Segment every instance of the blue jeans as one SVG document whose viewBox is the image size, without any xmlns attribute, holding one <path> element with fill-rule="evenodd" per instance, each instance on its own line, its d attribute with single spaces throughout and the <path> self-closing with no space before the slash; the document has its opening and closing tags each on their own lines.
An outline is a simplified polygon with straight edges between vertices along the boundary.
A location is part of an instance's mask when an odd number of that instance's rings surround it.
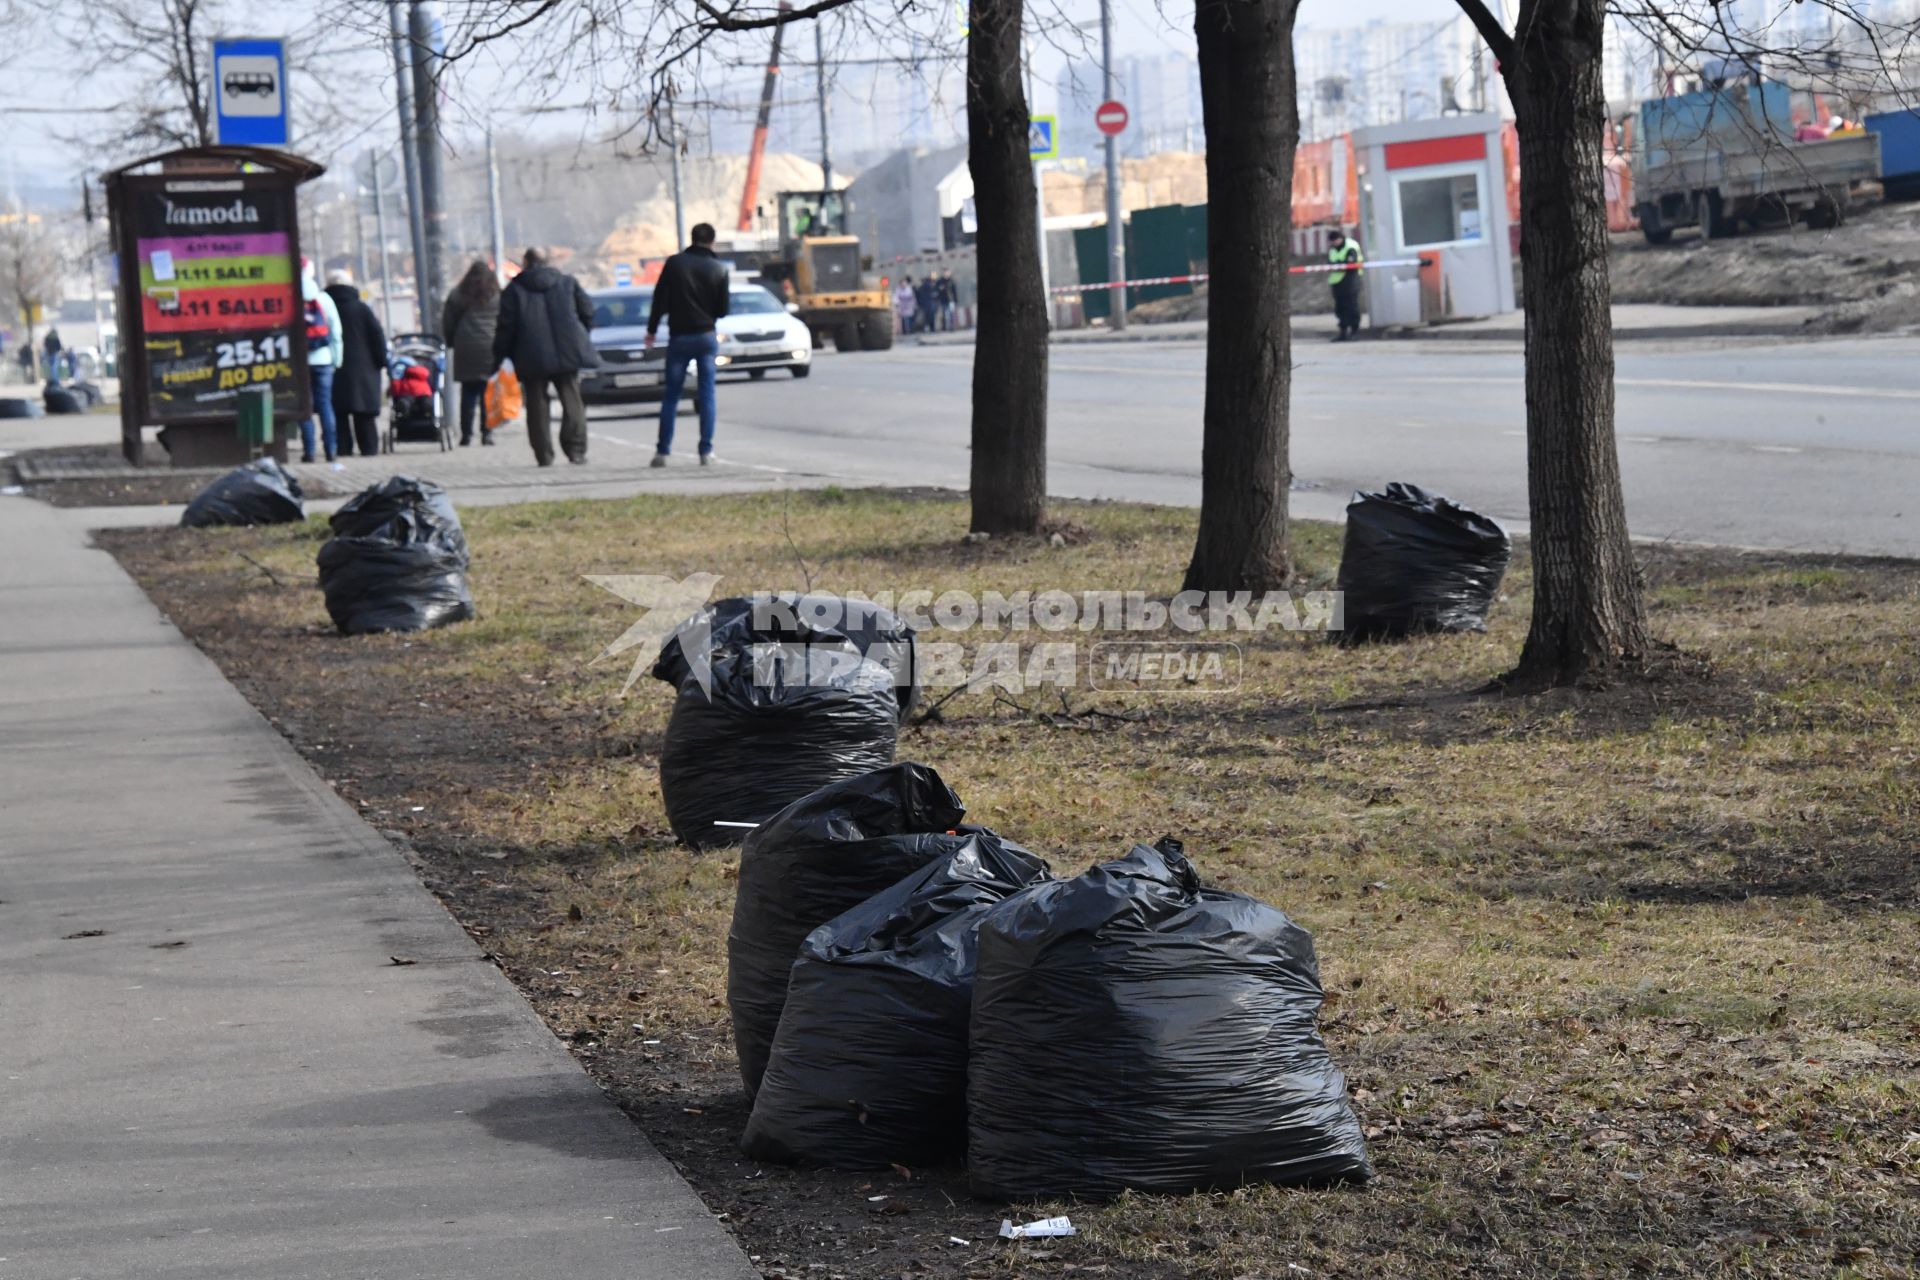
<svg viewBox="0 0 1920 1280">
<path fill-rule="evenodd" d="M 657 449 L 660 454 L 670 454 L 675 428 L 675 418 L 686 380 L 686 369 L 690 361 L 697 365 L 696 405 L 700 422 L 699 454 L 704 457 L 712 452 L 717 418 L 716 382 L 718 342 L 714 333 L 674 336 L 668 340 Z"/>
<path fill-rule="evenodd" d="M 332 390 L 336 369 L 331 364 L 309 367 L 313 405 L 321 424 L 325 455 L 329 460 L 335 456 L 337 448 L 336 419 L 332 398 Z M 301 423 L 303 455 L 310 458 L 315 454 L 314 418 L 310 416 Z"/>
</svg>

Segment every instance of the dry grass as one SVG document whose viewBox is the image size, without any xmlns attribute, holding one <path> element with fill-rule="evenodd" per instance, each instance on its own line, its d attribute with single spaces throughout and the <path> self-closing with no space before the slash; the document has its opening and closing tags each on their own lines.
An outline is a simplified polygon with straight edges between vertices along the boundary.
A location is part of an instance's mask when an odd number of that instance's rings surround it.
<svg viewBox="0 0 1920 1280">
<path fill-rule="evenodd" d="M 1315 932 L 1328 991 L 1327 1038 L 1351 1079 L 1382 1178 L 1357 1193 L 1272 1191 L 1072 1207 L 1085 1234 L 1051 1255 L 941 1250 L 955 1223 L 998 1220 L 994 1207 L 925 1205 L 916 1217 L 871 1220 L 845 1180 L 777 1176 L 748 1185 L 726 1150 L 738 1120 L 721 997 L 734 856 L 687 856 L 669 837 L 654 770 L 669 696 L 644 679 L 623 701 L 624 662 L 589 664 L 632 614 L 581 574 L 724 572 L 722 591 L 803 585 L 789 529 L 818 589 L 1174 590 L 1193 532 L 1192 512 L 1118 505 L 1063 506 L 1073 541 L 960 545 L 963 509 L 944 497 L 835 492 L 558 505 L 467 511 L 480 621 L 424 637 L 335 638 L 310 583 L 315 529 L 113 535 L 113 546 L 160 602 L 375 823 L 409 839 L 426 876 L 775 1276 L 816 1257 L 844 1276 L 1097 1273 L 1218 1277 L 1351 1276 L 1908 1275 L 1920 1244 L 1920 961 L 1914 948 L 1920 814 L 1920 656 L 1913 645 L 1920 566 L 1657 550 L 1646 557 L 1657 632 L 1700 660 L 1652 684 L 1497 701 L 1468 696 L 1517 653 L 1529 596 L 1523 556 L 1487 634 L 1347 650 L 1280 635 L 1248 648 L 1246 686 L 1235 695 L 1147 700 L 1082 694 L 1075 706 L 1144 710 L 1141 721 L 1039 715 L 972 693 L 903 738 L 901 755 L 936 764 L 980 818 L 1073 870 L 1168 831 L 1181 837 L 1204 875 L 1282 906 Z M 1298 552 L 1308 581 L 1331 579 L 1338 531 L 1303 527 Z"/>
</svg>

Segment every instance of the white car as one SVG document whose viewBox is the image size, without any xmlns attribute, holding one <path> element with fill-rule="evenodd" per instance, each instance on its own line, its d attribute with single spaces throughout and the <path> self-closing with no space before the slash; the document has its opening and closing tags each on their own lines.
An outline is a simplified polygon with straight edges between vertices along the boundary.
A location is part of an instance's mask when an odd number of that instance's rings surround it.
<svg viewBox="0 0 1920 1280">
<path fill-rule="evenodd" d="M 645 348 L 645 327 L 654 292 L 651 285 L 593 291 L 589 294 L 596 314 L 590 337 L 601 360 L 599 369 L 586 371 L 580 382 L 584 400 L 595 404 L 633 401 L 657 395 L 663 383 L 668 327 L 663 318 L 655 348 Z M 768 368 L 788 368 L 796 378 L 809 375 L 813 348 L 811 330 L 766 289 L 758 285 L 734 283 L 729 296 L 730 314 L 717 324 L 719 373 L 745 373 L 753 379 L 763 379 Z"/>
<path fill-rule="evenodd" d="M 810 328 L 763 286 L 735 284 L 729 294 L 729 315 L 721 319 L 716 326 L 719 342 L 717 365 L 721 372 L 747 372 L 753 379 L 763 378 L 768 368 L 788 368 L 796 379 L 809 376 L 813 344 Z"/>
</svg>

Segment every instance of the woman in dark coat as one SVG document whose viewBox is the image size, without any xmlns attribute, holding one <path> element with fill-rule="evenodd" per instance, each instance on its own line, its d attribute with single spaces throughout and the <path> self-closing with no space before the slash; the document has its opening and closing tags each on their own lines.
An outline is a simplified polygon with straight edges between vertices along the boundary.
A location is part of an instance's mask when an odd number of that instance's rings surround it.
<svg viewBox="0 0 1920 1280">
<path fill-rule="evenodd" d="M 472 444 L 475 418 L 480 418 L 482 445 L 493 445 L 491 430 L 486 424 L 484 405 L 485 389 L 494 369 L 493 346 L 500 306 L 501 289 L 494 271 L 485 261 L 476 259 L 444 303 L 441 332 L 453 348 L 453 379 L 460 384 L 460 442 L 463 446 Z"/>
<path fill-rule="evenodd" d="M 335 415 L 340 425 L 338 451 L 342 457 L 357 452 L 371 458 L 380 452 L 378 417 L 382 401 L 382 389 L 387 370 L 387 339 L 376 315 L 343 273 L 335 272 L 325 291 L 334 303 L 340 319 L 344 351 L 333 380 L 332 398 Z"/>
</svg>

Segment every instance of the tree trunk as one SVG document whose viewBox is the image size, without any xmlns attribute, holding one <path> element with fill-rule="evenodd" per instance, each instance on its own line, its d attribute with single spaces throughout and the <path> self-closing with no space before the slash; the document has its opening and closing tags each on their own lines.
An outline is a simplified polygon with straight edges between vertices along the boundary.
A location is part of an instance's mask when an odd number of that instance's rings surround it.
<svg viewBox="0 0 1920 1280">
<path fill-rule="evenodd" d="M 1292 173 L 1298 130 L 1292 35 L 1298 0 L 1200 0 L 1195 17 L 1206 141 L 1209 270 L 1208 331 L 1199 534 L 1183 585 L 1190 590 L 1262 591 L 1284 587 L 1291 573 L 1288 527 L 1291 356 L 1288 264 Z"/>
<path fill-rule="evenodd" d="M 998 534 L 1038 532 L 1045 513 L 1048 368 L 1048 323 L 1039 257 L 1035 182 L 1029 154 L 1029 111 L 1021 81 L 1023 0 L 972 0 L 967 40 L 969 155 L 977 214 L 978 315 L 972 391 L 971 446 L 972 530 Z"/>
<path fill-rule="evenodd" d="M 1532 621 L 1519 664 L 1508 680 L 1521 688 L 1568 684 L 1596 671 L 1641 663 L 1648 644 L 1640 587 L 1628 536 L 1615 435 L 1614 371 L 1601 143 L 1605 108 L 1601 71 L 1604 0 L 1533 0 L 1518 20 L 1526 41 L 1503 69 L 1516 114 L 1521 164 L 1521 225 L 1529 500 L 1534 586 Z"/>
</svg>

